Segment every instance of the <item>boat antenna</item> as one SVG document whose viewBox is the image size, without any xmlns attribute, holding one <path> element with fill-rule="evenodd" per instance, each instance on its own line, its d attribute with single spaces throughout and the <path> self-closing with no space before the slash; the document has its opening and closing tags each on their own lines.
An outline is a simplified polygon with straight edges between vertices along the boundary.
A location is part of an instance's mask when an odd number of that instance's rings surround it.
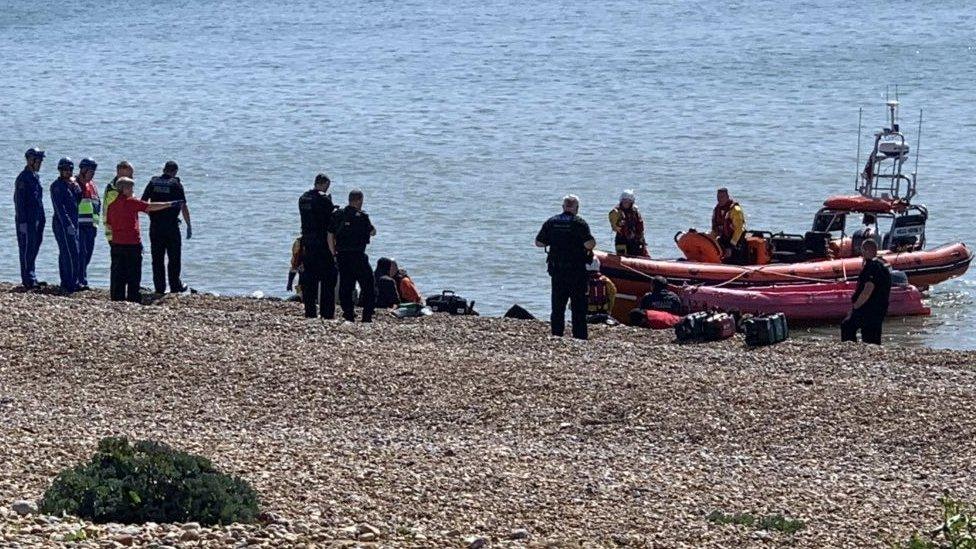
<svg viewBox="0 0 976 549">
<path fill-rule="evenodd" d="M 920 109 L 918 131 L 916 139 L 916 157 L 913 175 L 913 179 L 917 179 L 917 174 L 919 159 L 920 147 L 921 133 L 923 113 L 923 109 Z"/>
<path fill-rule="evenodd" d="M 858 127 L 857 138 L 857 150 L 855 172 L 855 189 L 859 188 L 858 181 L 860 170 L 860 148 L 862 128 L 862 121 L 863 107 L 859 107 Z"/>
</svg>

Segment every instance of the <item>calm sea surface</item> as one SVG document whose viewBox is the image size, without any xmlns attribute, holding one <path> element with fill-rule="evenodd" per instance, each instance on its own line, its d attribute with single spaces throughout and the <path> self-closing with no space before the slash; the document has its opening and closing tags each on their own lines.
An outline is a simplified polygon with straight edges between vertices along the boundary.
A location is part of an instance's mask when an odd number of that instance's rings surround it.
<svg viewBox="0 0 976 549">
<path fill-rule="evenodd" d="M 370 257 L 395 256 L 427 294 L 450 288 L 475 301 L 483 314 L 499 314 L 516 301 L 542 317 L 548 314 L 548 287 L 543 252 L 532 246 L 535 232 L 566 192 L 577 193 L 601 247 L 612 244 L 606 214 L 623 188 L 635 188 L 648 225 L 652 255 L 677 256 L 671 237 L 677 230 L 707 225 L 716 186 L 728 186 L 745 206 L 751 228 L 805 230 L 824 197 L 851 189 L 855 167 L 858 107 L 865 107 L 865 137 L 883 123 L 885 86 L 899 84 L 904 127 L 915 142 L 918 108 L 925 108 L 919 183 L 920 200 L 930 207 L 929 242 L 976 241 L 973 210 L 976 199 L 976 13 L 971 2 L 733 2 L 647 1 L 565 2 L 382 1 L 366 2 L 17 2 L 0 0 L 0 174 L 11 191 L 26 148 L 37 143 L 49 152 L 41 174 L 46 187 L 55 178 L 56 158 L 92 156 L 102 164 L 95 180 L 103 187 L 121 157 L 133 161 L 140 188 L 169 158 L 179 161 L 195 224 L 195 238 L 184 246 L 185 280 L 198 289 L 228 294 L 284 295 L 290 246 L 298 227 L 296 200 L 320 170 L 332 176 L 338 203 L 352 187 L 361 187 L 378 231 Z M 976 349 L 976 273 L 934 288 L 931 319 L 891 322 L 887 329 L 899 342 Z M 0 280 L 19 280 L 12 203 L 0 211 Z M 38 260 L 42 279 L 57 281 L 56 244 L 49 228 Z M 107 285 L 107 247 L 100 235 L 91 270 L 95 285 Z"/>
</svg>

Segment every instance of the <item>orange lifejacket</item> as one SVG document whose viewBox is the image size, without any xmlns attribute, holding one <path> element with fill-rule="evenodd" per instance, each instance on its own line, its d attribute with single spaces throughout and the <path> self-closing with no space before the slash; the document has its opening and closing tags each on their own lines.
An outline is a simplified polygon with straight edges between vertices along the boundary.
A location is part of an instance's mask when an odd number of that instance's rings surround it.
<svg viewBox="0 0 976 549">
<path fill-rule="evenodd" d="M 399 281 L 398 288 L 401 302 L 419 303 L 422 304 L 423 300 L 418 290 L 412 280 L 409 276 L 403 276 Z"/>
<path fill-rule="evenodd" d="M 739 204 L 731 200 L 725 205 L 717 204 L 713 210 L 712 225 L 712 231 L 720 238 L 731 239 L 735 231 L 730 214 L 731 210 Z"/>
<path fill-rule="evenodd" d="M 588 309 L 590 312 L 601 311 L 606 312 L 609 307 L 609 296 L 607 290 L 606 277 L 599 272 L 595 272 L 588 278 L 588 290 L 587 295 Z"/>
</svg>

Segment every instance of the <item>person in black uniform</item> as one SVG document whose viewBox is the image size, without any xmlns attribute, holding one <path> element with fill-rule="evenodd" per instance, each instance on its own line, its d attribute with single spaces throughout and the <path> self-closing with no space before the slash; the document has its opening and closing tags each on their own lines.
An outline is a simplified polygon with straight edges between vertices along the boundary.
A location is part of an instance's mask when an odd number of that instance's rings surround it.
<svg viewBox="0 0 976 549">
<path fill-rule="evenodd" d="M 171 292 L 180 293 L 188 290 L 181 280 L 181 257 L 182 239 L 179 226 L 179 216 L 181 212 L 186 225 L 186 240 L 192 239 L 192 227 L 184 190 L 180 178 L 176 176 L 179 167 L 175 161 L 166 161 L 162 175 L 152 178 L 142 194 L 142 200 L 148 202 L 161 202 L 182 201 L 183 205 L 180 209 L 169 209 L 150 213 L 150 238 L 153 278 L 155 293 L 163 295 L 166 291 L 167 273 Z"/>
<path fill-rule="evenodd" d="M 334 214 L 328 237 L 328 245 L 336 259 L 339 273 L 339 297 L 344 319 L 351 321 L 355 320 L 353 290 L 358 282 L 362 299 L 363 312 L 362 321 L 371 323 L 375 308 L 375 291 L 373 273 L 365 250 L 376 230 L 367 214 L 362 209 L 364 198 L 362 190 L 354 189 L 349 194 L 349 205 Z"/>
<path fill-rule="evenodd" d="M 852 297 L 853 304 L 851 312 L 841 325 L 841 341 L 857 341 L 857 331 L 861 330 L 862 340 L 866 343 L 881 344 L 882 326 L 888 309 L 891 284 L 891 272 L 887 264 L 877 256 L 878 245 L 875 240 L 865 240 L 861 245 L 862 256 L 865 262 L 858 277 L 857 287 Z"/>
<path fill-rule="evenodd" d="M 326 174 L 321 173 L 316 176 L 313 189 L 307 191 L 300 198 L 298 203 L 301 220 L 301 244 L 303 256 L 303 269 L 300 274 L 300 283 L 302 287 L 302 297 L 306 318 L 316 318 L 317 312 L 325 319 L 333 319 L 335 315 L 335 291 L 337 277 L 334 258 L 328 244 L 328 233 L 335 207 L 328 192 L 331 182 Z"/>
<path fill-rule="evenodd" d="M 536 247 L 549 247 L 547 263 L 552 282 L 551 303 L 551 328 L 553 336 L 563 336 L 565 328 L 565 311 L 568 301 L 571 305 L 573 338 L 588 339 L 586 318 L 588 278 L 586 268 L 591 252 L 595 246 L 595 240 L 587 223 L 578 215 L 579 199 L 573 195 L 568 195 L 563 200 L 563 213 L 552 217 L 544 223 L 536 238 Z"/>
</svg>

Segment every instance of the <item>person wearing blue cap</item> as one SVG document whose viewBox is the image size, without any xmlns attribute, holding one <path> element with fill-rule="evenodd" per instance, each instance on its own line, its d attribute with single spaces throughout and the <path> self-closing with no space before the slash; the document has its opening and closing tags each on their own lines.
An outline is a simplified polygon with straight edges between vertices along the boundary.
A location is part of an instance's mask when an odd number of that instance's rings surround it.
<svg viewBox="0 0 976 549">
<path fill-rule="evenodd" d="M 59 177 L 52 183 L 50 190 L 53 209 L 52 229 L 59 248 L 59 261 L 60 285 L 63 292 L 71 293 L 80 289 L 79 280 L 79 272 L 80 258 L 79 251 L 78 208 L 81 198 L 81 190 L 73 178 L 74 162 L 66 157 L 59 160 L 58 165 Z"/>
<path fill-rule="evenodd" d="M 35 269 L 36 260 L 42 240 L 46 220 L 43 202 L 43 188 L 38 174 L 45 155 L 44 151 L 33 146 L 25 152 L 26 166 L 16 179 L 14 196 L 15 208 L 15 220 L 20 263 L 21 281 L 24 288 L 32 289 L 46 284 L 37 280 Z"/>
</svg>

